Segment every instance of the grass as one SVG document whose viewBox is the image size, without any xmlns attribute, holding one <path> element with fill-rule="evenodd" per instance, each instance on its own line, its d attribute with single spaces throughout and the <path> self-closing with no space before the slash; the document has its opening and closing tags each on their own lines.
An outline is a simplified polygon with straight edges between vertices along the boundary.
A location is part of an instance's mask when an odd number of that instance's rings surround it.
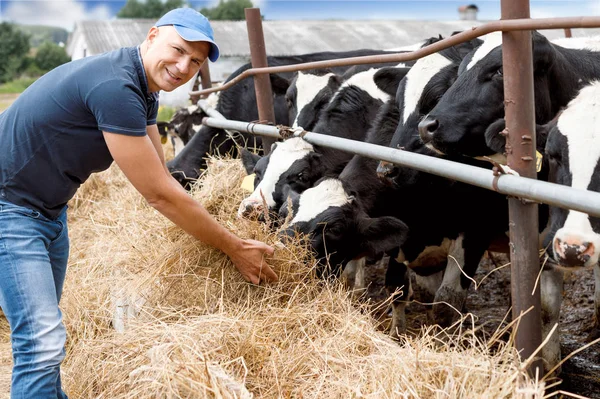
<svg viewBox="0 0 600 399">
<path fill-rule="evenodd" d="M 167 106 L 159 106 L 158 114 L 157 117 L 157 121 L 170 121 L 172 118 L 176 110 L 175 108 Z"/>
<path fill-rule="evenodd" d="M 20 78 L 0 85 L 0 94 L 21 93 L 34 82 L 38 78 Z"/>
</svg>

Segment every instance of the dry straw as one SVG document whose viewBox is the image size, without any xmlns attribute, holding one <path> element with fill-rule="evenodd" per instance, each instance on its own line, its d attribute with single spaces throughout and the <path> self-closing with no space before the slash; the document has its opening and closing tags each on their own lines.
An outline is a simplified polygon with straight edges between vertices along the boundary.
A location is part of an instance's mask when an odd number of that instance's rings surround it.
<svg viewBox="0 0 600 399">
<path fill-rule="evenodd" d="M 543 384 L 529 381 L 511 346 L 499 340 L 492 345 L 467 332 L 459 337 L 424 329 L 421 335 L 393 342 L 373 316 L 369 307 L 352 300 L 340 282 L 319 280 L 314 273 L 314 260 L 301 242 L 278 244 L 277 234 L 256 221 L 238 219 L 234 214 L 244 194 L 239 187 L 245 173 L 239 160 L 211 159 L 209 171 L 191 193 L 224 225 L 242 237 L 258 239 L 276 246 L 275 255 L 268 260 L 280 277 L 279 283 L 257 286 L 246 283 L 224 255 L 183 233 L 145 203 L 115 167 L 92 177 L 72 203 L 70 230 L 72 253 L 62 306 L 69 337 L 63 379 L 70 398 L 491 398 L 543 398 Z"/>
</svg>

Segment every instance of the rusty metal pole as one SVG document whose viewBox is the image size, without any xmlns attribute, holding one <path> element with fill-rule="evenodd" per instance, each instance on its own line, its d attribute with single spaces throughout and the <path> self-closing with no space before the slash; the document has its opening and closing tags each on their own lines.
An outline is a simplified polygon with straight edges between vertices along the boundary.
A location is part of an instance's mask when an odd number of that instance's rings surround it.
<svg viewBox="0 0 600 399">
<path fill-rule="evenodd" d="M 539 273 L 538 236 L 538 204 L 530 202 L 523 202 L 516 198 L 509 198 L 509 205 L 512 312 L 513 320 L 519 318 L 515 343 L 522 359 L 527 359 L 538 348 L 542 341 L 540 295 L 539 285 L 534 284 Z M 536 159 L 535 114 L 533 84 L 532 43 L 530 31 L 502 32 L 504 90 L 505 96 L 505 116 L 508 133 L 506 146 L 508 165 L 522 176 L 536 179 Z M 529 1 L 517 0 L 501 0 L 501 19 L 530 18 Z M 542 360 L 536 360 L 530 365 L 529 372 L 533 375 L 543 376 Z"/>
<path fill-rule="evenodd" d="M 261 17 L 259 8 L 246 8 L 245 12 L 251 57 L 251 63 L 253 68 L 264 67 L 268 67 Z M 269 74 L 254 75 L 254 82 L 259 118 L 260 120 L 275 123 L 275 116 L 272 91 Z M 262 138 L 264 153 L 268 154 L 274 139 L 270 138 Z"/>
<path fill-rule="evenodd" d="M 565 35 L 566 38 L 571 38 L 572 36 L 571 28 L 566 28 L 564 29 Z"/>
<path fill-rule="evenodd" d="M 210 73 L 209 65 L 209 61 L 207 59 L 203 64 L 197 75 L 196 75 L 192 92 L 197 92 L 200 84 L 201 84 L 203 90 L 212 88 L 212 83 Z M 209 95 L 205 94 L 202 95 L 194 94 L 190 96 L 192 104 L 196 104 L 200 98 L 205 98 Z"/>
</svg>

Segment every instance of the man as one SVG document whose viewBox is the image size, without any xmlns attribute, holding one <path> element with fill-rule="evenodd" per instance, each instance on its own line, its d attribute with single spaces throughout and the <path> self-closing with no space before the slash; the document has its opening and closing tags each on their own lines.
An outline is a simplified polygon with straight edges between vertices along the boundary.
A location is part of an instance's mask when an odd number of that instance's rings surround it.
<svg viewBox="0 0 600 399">
<path fill-rule="evenodd" d="M 182 85 L 195 75 L 208 57 L 213 63 L 220 56 L 208 19 L 192 9 L 182 8 L 168 12 L 152 27 L 141 45 L 67 63 L 44 75 L 22 94 L 0 117 L 0 264 L 0 305 L 10 324 L 13 353 L 12 398 L 66 398 L 60 383 L 60 364 L 63 359 L 66 334 L 58 304 L 61 296 L 69 251 L 66 217 L 66 203 L 91 173 L 107 169 L 114 160 L 134 186 L 153 207 L 194 237 L 225 252 L 246 280 L 256 284 L 262 280 L 277 281 L 277 276 L 264 261 L 264 254 L 273 255 L 273 248 L 261 242 L 241 239 L 218 224 L 199 203 L 193 200 L 170 175 L 165 164 L 156 122 L 159 90 L 170 91 Z"/>
</svg>

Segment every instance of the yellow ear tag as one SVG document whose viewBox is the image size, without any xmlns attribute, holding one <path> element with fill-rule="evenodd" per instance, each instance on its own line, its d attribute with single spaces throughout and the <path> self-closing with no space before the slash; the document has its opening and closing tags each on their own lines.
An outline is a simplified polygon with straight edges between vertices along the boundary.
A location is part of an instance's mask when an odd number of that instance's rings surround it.
<svg viewBox="0 0 600 399">
<path fill-rule="evenodd" d="M 244 177 L 244 178 L 241 184 L 241 188 L 244 190 L 252 193 L 254 190 L 254 186 L 255 174 L 251 174 Z"/>
<path fill-rule="evenodd" d="M 538 151 L 536 151 L 536 172 L 540 172 L 542 167 L 542 163 L 543 155 Z"/>
<path fill-rule="evenodd" d="M 161 144 L 166 144 L 167 142 L 167 137 L 165 136 L 161 136 Z"/>
</svg>

